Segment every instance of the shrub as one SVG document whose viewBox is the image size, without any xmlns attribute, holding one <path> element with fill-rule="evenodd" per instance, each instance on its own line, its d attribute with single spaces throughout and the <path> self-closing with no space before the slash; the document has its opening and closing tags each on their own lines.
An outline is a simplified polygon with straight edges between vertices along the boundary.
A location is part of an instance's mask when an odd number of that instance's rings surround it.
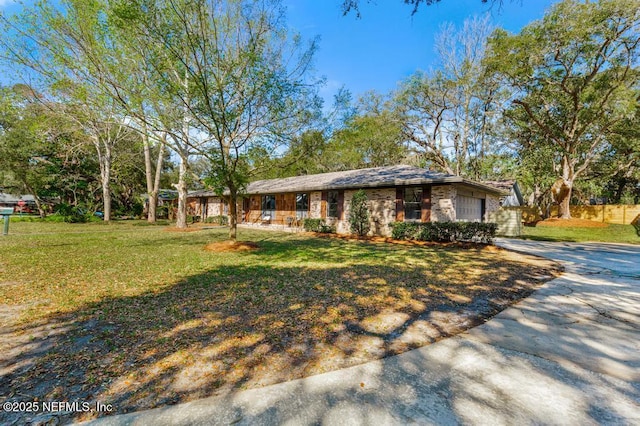
<svg viewBox="0 0 640 426">
<path fill-rule="evenodd" d="M 497 224 L 493 223 L 467 222 L 430 222 L 424 223 L 402 222 L 396 222 L 392 224 L 392 235 L 393 239 L 406 240 L 433 241 L 444 242 L 466 241 L 468 242 L 491 243 L 497 231 Z"/>
<path fill-rule="evenodd" d="M 310 232 L 320 232 L 320 227 L 325 223 L 320 219 L 305 218 L 303 221 L 303 227 L 305 231 Z"/>
<path fill-rule="evenodd" d="M 364 236 L 370 231 L 368 200 L 367 196 L 364 190 L 360 189 L 354 193 L 351 202 L 349 213 L 349 222 L 351 231 L 359 236 Z"/>
<path fill-rule="evenodd" d="M 412 222 L 396 222 L 391 224 L 392 228 L 392 238 L 399 240 L 414 240 L 418 239 L 419 227 L 420 224 Z"/>
<path fill-rule="evenodd" d="M 319 231 L 321 233 L 335 233 L 336 231 L 336 227 L 334 226 L 328 225 L 324 223 L 322 223 Z"/>
<path fill-rule="evenodd" d="M 206 223 L 217 224 L 223 226 L 227 226 L 229 221 L 228 216 L 224 215 L 220 215 L 216 216 L 208 217 L 203 221 Z"/>
<path fill-rule="evenodd" d="M 332 226 L 326 224 L 323 219 L 319 219 L 305 218 L 303 221 L 303 229 L 308 232 L 329 233 L 336 233 L 336 227 Z"/>
<path fill-rule="evenodd" d="M 57 205 L 54 209 L 56 213 L 54 214 L 60 217 L 63 222 L 72 223 L 83 223 L 87 222 L 91 220 L 93 215 L 85 209 L 81 207 L 77 206 L 72 206 L 68 204 L 61 203 Z M 52 221 L 56 221 L 55 219 Z"/>
</svg>

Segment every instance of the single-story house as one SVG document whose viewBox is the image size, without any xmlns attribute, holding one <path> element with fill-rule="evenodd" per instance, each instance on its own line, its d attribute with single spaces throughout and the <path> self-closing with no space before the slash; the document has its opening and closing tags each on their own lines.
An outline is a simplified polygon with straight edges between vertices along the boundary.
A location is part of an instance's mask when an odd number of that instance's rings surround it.
<svg viewBox="0 0 640 426">
<path fill-rule="evenodd" d="M 257 181 L 248 185 L 246 194 L 238 204 L 238 223 L 250 226 L 299 227 L 304 218 L 319 218 L 336 228 L 337 233 L 344 234 L 350 233 L 348 218 L 351 199 L 356 190 L 363 189 L 367 195 L 371 216 L 371 233 L 387 236 L 391 234 L 391 223 L 399 221 L 425 222 L 434 221 L 487 221 L 490 214 L 500 208 L 500 197 L 507 196 L 507 192 L 488 185 L 463 178 L 406 165 L 381 167 Z M 196 191 L 189 194 L 189 202 L 195 209 L 195 214 L 204 218 L 228 214 L 228 206 L 225 200 L 210 191 Z"/>
</svg>

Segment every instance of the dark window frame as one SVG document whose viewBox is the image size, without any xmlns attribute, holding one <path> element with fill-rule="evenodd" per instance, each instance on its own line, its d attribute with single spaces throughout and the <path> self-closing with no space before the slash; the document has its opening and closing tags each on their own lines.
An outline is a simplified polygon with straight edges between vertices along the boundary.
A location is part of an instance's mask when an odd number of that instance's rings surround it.
<svg viewBox="0 0 640 426">
<path fill-rule="evenodd" d="M 327 191 L 327 218 L 334 218 L 338 219 L 340 214 L 339 203 L 339 197 L 340 199 L 339 191 Z"/>
<path fill-rule="evenodd" d="M 295 193 L 296 207 L 296 218 L 299 219 L 307 218 L 309 215 L 310 202 L 310 198 L 309 193 Z"/>
<path fill-rule="evenodd" d="M 275 195 L 268 194 L 262 195 L 261 200 L 261 219 L 266 221 L 266 217 L 269 216 L 269 220 L 275 220 L 275 216 L 277 208 L 276 207 L 276 199 Z"/>
<path fill-rule="evenodd" d="M 404 221 L 407 222 L 418 222 L 422 221 L 422 213 L 423 195 L 424 191 L 422 187 L 408 187 L 403 189 L 403 199 Z"/>
</svg>

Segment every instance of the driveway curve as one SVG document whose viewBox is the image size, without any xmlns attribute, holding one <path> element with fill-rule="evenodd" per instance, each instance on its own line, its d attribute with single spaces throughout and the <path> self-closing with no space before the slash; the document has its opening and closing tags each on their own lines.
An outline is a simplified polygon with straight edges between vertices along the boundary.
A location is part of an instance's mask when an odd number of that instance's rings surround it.
<svg viewBox="0 0 640 426">
<path fill-rule="evenodd" d="M 248 424 L 254 425 L 291 424 L 388 425 L 423 424 L 559 424 L 578 425 L 601 424 L 640 424 L 640 246 L 592 243 L 584 244 L 542 242 L 499 239 L 496 244 L 509 249 L 540 255 L 562 262 L 566 272 L 559 278 L 548 282 L 532 295 L 502 312 L 484 324 L 454 337 L 396 356 L 350 368 L 222 397 L 214 397 L 174 406 L 99 419 L 91 423 L 103 425 L 156 424 Z"/>
</svg>

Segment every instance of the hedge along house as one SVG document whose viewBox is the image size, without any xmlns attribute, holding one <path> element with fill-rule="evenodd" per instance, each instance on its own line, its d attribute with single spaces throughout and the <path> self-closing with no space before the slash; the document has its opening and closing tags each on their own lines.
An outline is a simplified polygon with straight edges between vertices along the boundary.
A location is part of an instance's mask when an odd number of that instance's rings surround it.
<svg viewBox="0 0 640 426">
<path fill-rule="evenodd" d="M 335 226 L 337 234 L 350 234 L 348 219 L 351 199 L 356 190 L 363 189 L 368 198 L 372 234 L 387 236 L 391 235 L 391 223 L 399 221 L 427 222 L 432 221 L 486 221 L 490 213 L 499 209 L 500 197 L 507 194 L 494 187 L 462 178 L 406 165 L 393 166 L 335 172 L 278 179 L 256 181 L 248 185 L 245 197 L 238 205 L 238 225 L 278 228 L 296 228 L 301 226 L 303 219 L 312 218 L 324 219 L 327 225 Z M 228 214 L 228 207 L 225 201 L 211 192 L 199 191 L 189 194 L 190 203 L 202 218 Z"/>
</svg>

